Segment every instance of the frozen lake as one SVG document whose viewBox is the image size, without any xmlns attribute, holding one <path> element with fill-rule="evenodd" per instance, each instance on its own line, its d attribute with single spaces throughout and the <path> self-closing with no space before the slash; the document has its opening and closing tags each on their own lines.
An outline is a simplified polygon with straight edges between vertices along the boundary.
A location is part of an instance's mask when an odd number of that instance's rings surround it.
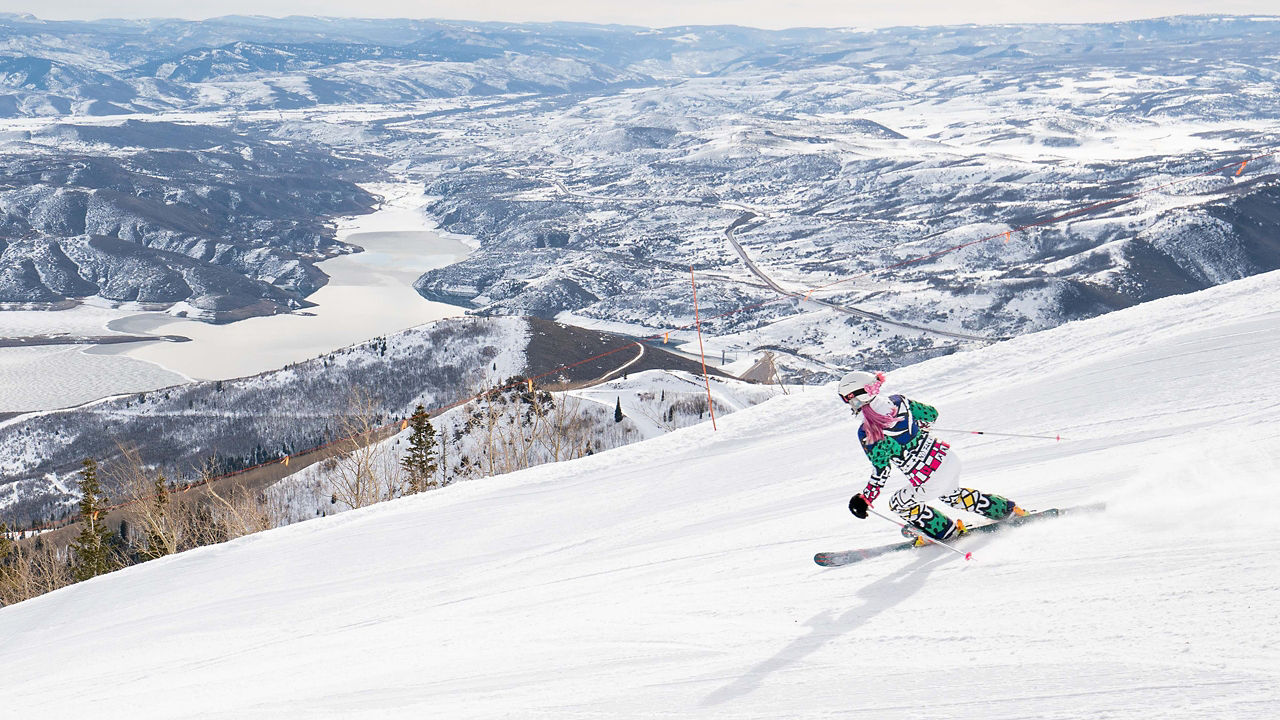
<svg viewBox="0 0 1280 720">
<path fill-rule="evenodd" d="M 53 345 L 49 346 L 0 348 L 0 413 L 50 409 L 74 405 L 110 395 L 145 391 L 186 382 L 186 378 L 148 362 L 125 357 L 108 357 L 88 355 L 84 345 Z"/>
<path fill-rule="evenodd" d="M 81 403 L 114 394 L 136 392 L 180 383 L 187 379 L 228 379 L 270 370 L 402 329 L 463 313 L 460 307 L 424 300 L 411 285 L 425 271 L 457 262 L 472 250 L 462 240 L 437 233 L 421 210 L 424 200 L 418 186 L 382 185 L 369 187 L 387 200 L 375 214 L 339 220 L 338 239 L 363 247 L 365 252 L 333 258 L 317 265 L 331 277 L 327 285 L 306 299 L 317 305 L 294 314 L 252 318 L 225 325 L 214 325 L 157 312 L 137 313 L 119 309 L 81 308 L 71 311 L 34 313 L 0 313 L 0 334 L 17 336 L 40 326 L 45 333 L 67 325 L 80 334 L 185 335 L 192 343 L 151 342 L 114 345 L 0 349 L 0 412 L 49 409 Z"/>
<path fill-rule="evenodd" d="M 97 347 L 87 352 L 118 355 L 145 360 L 196 379 L 222 379 L 251 375 L 324 354 L 332 350 L 434 320 L 461 314 L 460 307 L 424 300 L 412 287 L 413 280 L 430 268 L 452 264 L 471 251 L 457 239 L 442 237 L 433 232 L 404 230 L 354 233 L 345 239 L 366 249 L 363 253 L 340 257 L 318 264 L 332 278 L 328 284 L 307 299 L 318 305 L 293 314 L 251 318 L 224 326 L 154 314 L 143 314 L 112 321 L 110 329 L 131 334 L 182 335 L 193 339 L 190 343 L 159 342 Z"/>
</svg>

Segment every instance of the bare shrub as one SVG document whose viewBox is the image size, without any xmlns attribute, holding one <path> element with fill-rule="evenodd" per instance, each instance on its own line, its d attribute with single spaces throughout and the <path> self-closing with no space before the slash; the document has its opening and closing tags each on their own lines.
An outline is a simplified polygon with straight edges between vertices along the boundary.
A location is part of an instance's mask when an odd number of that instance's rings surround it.
<svg viewBox="0 0 1280 720">
<path fill-rule="evenodd" d="M 552 397 L 542 442 L 550 461 L 554 462 L 581 457 L 587 447 L 594 428 L 590 421 L 582 412 L 582 399 L 563 393 L 558 398 Z"/>
<path fill-rule="evenodd" d="M 178 529 L 180 552 L 198 547 L 220 543 L 228 539 L 223 525 L 215 513 L 211 501 L 189 495 L 174 505 L 175 515 L 175 523 Z"/>
<path fill-rule="evenodd" d="M 336 462 L 330 476 L 334 495 L 338 501 L 353 509 L 396 497 L 404 492 L 407 478 L 394 451 L 380 442 L 385 434 L 379 424 L 378 405 L 364 390 L 355 387 L 349 395 L 348 409 L 339 422 L 340 438 L 337 442 Z"/>
<path fill-rule="evenodd" d="M 7 606 L 72 584 L 74 580 L 72 569 L 66 549 L 59 549 L 37 543 L 20 543 L 15 543 L 0 570 L 0 603 Z"/>
<path fill-rule="evenodd" d="M 265 496 L 261 493 L 251 491 L 240 484 L 233 485 L 221 495 L 211 482 L 208 488 L 208 493 L 213 502 L 212 509 L 213 524 L 217 531 L 217 535 L 224 541 L 277 527 L 278 523 Z"/>
<path fill-rule="evenodd" d="M 545 463 L 577 458 L 590 451 L 602 426 L 598 418 L 584 410 L 584 403 L 591 408 L 594 404 L 566 393 L 555 394 L 536 387 L 530 388 L 525 380 L 518 378 L 508 381 L 506 389 L 487 393 L 465 406 L 465 417 L 460 428 L 455 431 L 454 440 L 459 441 L 466 437 L 474 438 L 473 450 L 477 457 L 462 456 L 453 470 L 463 476 L 489 476 L 517 471 Z"/>
<path fill-rule="evenodd" d="M 137 448 L 120 445 L 120 453 L 108 468 L 108 474 L 122 492 L 127 504 L 126 515 L 131 525 L 139 529 L 142 535 L 139 552 L 144 558 L 153 559 L 178 552 L 183 540 L 182 535 L 183 525 L 171 504 L 172 495 L 162 473 L 158 471 L 151 475 L 144 465 Z"/>
</svg>

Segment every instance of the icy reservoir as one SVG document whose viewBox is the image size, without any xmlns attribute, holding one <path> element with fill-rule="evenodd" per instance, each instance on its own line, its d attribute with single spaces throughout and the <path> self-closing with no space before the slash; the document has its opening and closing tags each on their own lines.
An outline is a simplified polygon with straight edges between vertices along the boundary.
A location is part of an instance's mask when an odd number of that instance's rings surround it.
<svg viewBox="0 0 1280 720">
<path fill-rule="evenodd" d="M 158 312 L 130 313 L 119 310 L 108 311 L 107 331 L 136 335 L 177 335 L 191 338 L 192 342 L 146 342 L 112 345 L 0 349 L 0 413 L 66 407 L 114 394 L 140 392 L 195 379 L 228 379 L 272 370 L 376 337 L 439 319 L 463 314 L 461 307 L 424 300 L 411 286 L 421 273 L 462 260 L 472 249 L 458 238 L 438 233 L 421 210 L 425 200 L 418 185 L 381 185 L 368 188 L 386 199 L 384 205 L 372 214 L 339 220 L 337 239 L 364 248 L 364 252 L 341 256 L 316 264 L 331 278 L 325 286 L 306 299 L 316 305 L 293 314 L 257 317 L 219 326 Z M 64 312 L 39 313 L 55 323 Z M 5 330 L 5 313 L 0 313 L 0 332 Z"/>
</svg>

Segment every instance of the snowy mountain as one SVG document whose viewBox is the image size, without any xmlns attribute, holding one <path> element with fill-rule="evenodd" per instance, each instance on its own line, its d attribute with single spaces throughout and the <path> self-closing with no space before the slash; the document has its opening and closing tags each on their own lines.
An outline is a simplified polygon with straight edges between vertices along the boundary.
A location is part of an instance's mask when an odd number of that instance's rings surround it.
<svg viewBox="0 0 1280 720">
<path fill-rule="evenodd" d="M 232 17 L 195 22 L 170 20 L 55 22 L 9 16 L 0 21 L 0 117 L 35 117 L 71 114 L 96 116 L 176 110 L 285 109 L 336 103 L 391 103 L 425 98 L 522 92 L 604 91 L 652 81 L 646 74 L 626 69 L 627 64 L 669 57 L 684 44 L 666 33 L 651 37 L 641 28 L 615 28 L 557 23 L 535 26 L 435 21 Z M 770 42 L 768 33 L 741 31 L 714 42 L 716 49 L 728 47 L 741 36 Z"/>
<path fill-rule="evenodd" d="M 788 365 L 830 377 L 858 363 L 899 364 L 1054 325 L 1280 267 L 1275 238 L 1278 194 L 1272 156 L 1280 136 L 1274 72 L 1278 23 L 1266 19 L 1178 18 L 1116 25 L 907 28 L 854 34 L 807 52 L 749 55 L 718 72 L 578 103 L 530 104 L 497 112 L 398 122 L 394 129 L 468 138 L 468 151 L 447 151 L 448 140 L 420 144 L 423 169 L 440 169 L 429 185 L 446 228 L 479 237 L 483 248 L 460 264 L 430 272 L 417 285 L 424 295 L 501 313 L 526 312 L 648 334 L 686 325 L 692 315 L 688 268 L 702 272 L 704 309 L 721 347 L 779 350 Z M 1241 33 L 1226 57 L 1205 51 L 1223 33 Z M 788 300 L 814 289 L 826 306 Z M 993 240 L 949 252 L 986 236 Z"/>
<path fill-rule="evenodd" d="M 0 188 L 0 303 L 56 303 L 69 298 L 97 297 L 110 302 L 141 302 L 163 307 L 183 301 L 209 319 L 226 320 L 305 307 L 305 298 L 328 280 L 312 263 L 353 249 L 336 242 L 330 220 L 342 214 L 371 212 L 377 200 L 348 179 L 369 174 L 358 160 L 336 158 L 327 152 L 252 139 L 222 127 L 131 120 L 107 126 L 60 124 L 14 133 L 0 147 L 0 163 L 9 178 Z"/>
<path fill-rule="evenodd" d="M 297 307 L 326 280 L 312 262 L 351 249 L 334 244 L 326 221 L 370 207 L 371 199 L 350 184 L 397 178 L 425 185 L 442 228 L 474 238 L 481 248 L 461 263 L 427 273 L 415 285 L 423 295 L 486 314 L 531 315 L 646 337 L 682 328 L 693 319 L 687 270 L 698 268 L 715 349 L 776 352 L 790 377 L 830 378 L 849 365 L 870 362 L 894 366 L 1280 268 L 1276 231 L 1280 208 L 1273 155 L 1280 135 L 1276 58 L 1280 56 L 1280 22 L 1274 17 L 1195 16 L 1110 24 L 911 27 L 869 31 L 805 29 L 772 32 L 726 26 L 653 29 L 614 26 L 234 17 L 203 21 L 46 22 L 12 15 L 0 20 L 1 154 L 12 179 L 0 189 L 1 301 L 50 303 L 97 293 L 109 301 L 186 302 L 220 321 Z M 946 253 L 948 248 L 1033 225 L 998 240 Z M 790 299 L 816 288 L 820 304 Z"/>
<path fill-rule="evenodd" d="M 190 382 L 149 392 L 115 396 L 63 410 L 25 414 L 0 422 L 0 520 L 21 528 L 58 520 L 76 505 L 75 474 L 86 456 L 104 464 L 104 486 L 119 501 L 120 489 L 110 476 L 124 446 L 132 449 L 176 484 L 198 481 L 206 470 L 219 475 L 304 452 L 351 433 L 342 430 L 358 404 L 378 427 L 412 414 L 417 403 L 435 411 L 467 400 L 480 391 L 498 388 L 517 376 L 537 377 L 538 386 L 556 388 L 619 377 L 601 390 L 612 397 L 663 393 L 664 381 L 631 386 L 620 375 L 658 369 L 697 371 L 699 363 L 654 347 L 641 352 L 626 338 L 530 318 L 451 318 L 374 339 L 270 372 L 223 381 Z M 628 402 L 630 436 L 593 444 L 596 451 L 651 435 L 657 430 L 656 417 L 690 393 L 687 387 L 663 403 Z M 681 408 L 679 422 L 664 422 L 664 431 L 700 420 L 706 407 L 700 385 L 693 396 L 703 403 Z M 735 408 L 745 405 L 739 398 L 766 396 L 747 388 L 718 401 Z M 479 458 L 461 438 L 452 444 L 455 465 L 464 457 Z M 451 476 L 470 477 L 473 469 L 449 467 Z M 461 426 L 467 418 L 455 413 L 444 426 Z M 583 405 L 594 405 L 592 391 L 583 390 Z"/>
<path fill-rule="evenodd" d="M 449 488 L 154 561 L 0 610 L 0 666 L 9 713 L 68 715 L 91 708 L 102 717 L 567 717 L 807 717 L 857 715 L 881 718 L 1148 718 L 1255 717 L 1280 700 L 1275 538 L 1248 521 L 1270 505 L 1269 460 L 1280 450 L 1279 273 L 1273 272 L 922 363 L 891 374 L 886 389 L 927 400 L 940 408 L 939 428 L 1061 434 L 1061 441 L 980 437 L 942 430 L 964 459 L 966 480 L 1035 509 L 1106 500 L 1106 513 L 1055 520 L 969 541 L 970 563 L 935 547 L 831 571 L 812 564 L 813 552 L 888 543 L 898 531 L 877 519 L 853 520 L 843 506 L 870 469 L 851 440 L 853 423 L 828 386 L 777 398 L 727 417 L 715 432 L 707 423 L 595 456 Z"/>
</svg>

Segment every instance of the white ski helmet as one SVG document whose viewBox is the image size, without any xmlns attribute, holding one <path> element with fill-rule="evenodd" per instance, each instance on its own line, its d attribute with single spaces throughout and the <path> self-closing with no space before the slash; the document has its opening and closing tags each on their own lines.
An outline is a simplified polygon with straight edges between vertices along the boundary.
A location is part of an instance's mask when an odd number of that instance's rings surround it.
<svg viewBox="0 0 1280 720">
<path fill-rule="evenodd" d="M 839 381 L 837 388 L 838 394 L 844 402 L 852 404 L 856 407 L 860 407 L 868 402 L 878 394 L 881 384 L 886 380 L 883 372 L 854 371 L 847 374 Z"/>
</svg>

